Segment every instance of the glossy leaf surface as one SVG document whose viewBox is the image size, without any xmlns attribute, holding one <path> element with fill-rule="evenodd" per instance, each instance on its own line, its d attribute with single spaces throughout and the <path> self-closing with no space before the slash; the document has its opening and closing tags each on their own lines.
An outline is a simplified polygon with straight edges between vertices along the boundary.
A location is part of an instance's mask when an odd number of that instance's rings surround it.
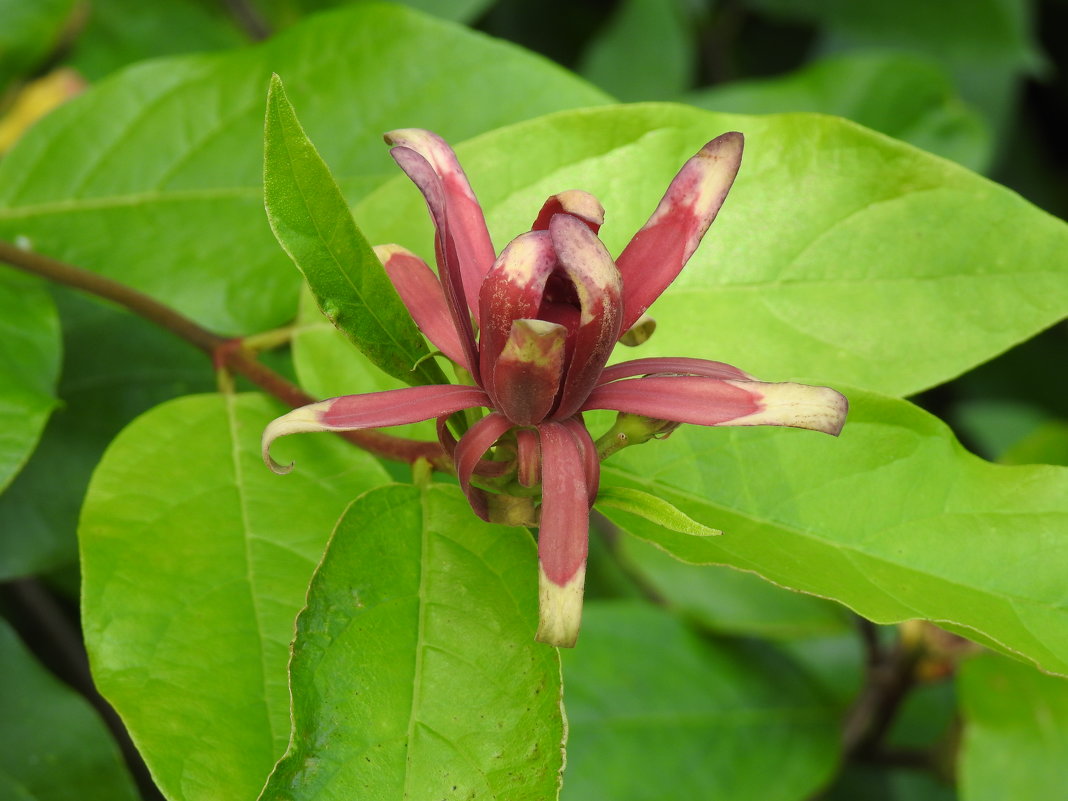
<svg viewBox="0 0 1068 801">
<path fill-rule="evenodd" d="M 726 361 L 766 380 L 805 379 L 813 383 L 850 385 L 894 395 L 906 395 L 949 379 L 1063 318 L 1068 306 L 1068 226 L 1009 191 L 957 166 L 841 120 L 800 114 L 745 117 L 664 105 L 640 105 L 562 113 L 489 134 L 459 149 L 459 155 L 485 208 L 497 248 L 529 226 L 545 198 L 568 187 L 591 191 L 607 210 L 602 237 L 615 255 L 645 221 L 678 168 L 709 139 L 731 129 L 746 135 L 745 157 L 732 191 L 703 244 L 677 280 L 649 310 L 661 325 L 642 349 L 645 356 L 694 356 Z M 394 241 L 431 257 L 430 230 L 417 198 L 398 182 L 372 195 L 355 214 L 371 241 Z"/>
<path fill-rule="evenodd" d="M 299 619 L 291 669 L 295 730 L 289 751 L 272 776 L 262 800 L 492 798 L 538 801 L 556 797 L 562 763 L 563 723 L 560 704 L 560 669 L 556 650 L 533 640 L 537 620 L 536 549 L 526 530 L 486 524 L 474 519 L 461 493 L 455 487 L 392 485 L 375 490 L 356 501 L 341 519 L 309 590 L 308 604 Z"/>
<path fill-rule="evenodd" d="M 587 602 L 579 648 L 562 652 L 566 685 L 565 700 L 569 725 L 569 752 L 562 799 L 610 798 L 614 801 L 667 801 L 702 798 L 728 798 L 740 801 L 798 801 L 809 796 L 829 777 L 837 757 L 838 737 L 834 709 L 803 672 L 778 652 L 696 637 L 675 618 L 644 604 Z"/>
<path fill-rule="evenodd" d="M 1021 655 L 1048 670 L 1068 673 L 1068 617 L 1061 602 L 1068 549 L 1060 535 L 1068 524 L 1068 469 L 1045 466 L 1008 467 L 990 464 L 964 451 L 941 422 L 905 402 L 852 393 L 849 422 L 839 440 L 808 432 L 680 427 L 668 441 L 626 450 L 603 465 L 602 483 L 634 486 L 659 494 L 702 523 L 719 526 L 725 533 L 717 538 L 684 537 L 607 508 L 605 513 L 624 529 L 652 541 L 683 560 L 696 563 L 723 563 L 754 571 L 783 586 L 838 600 L 876 622 L 887 623 L 921 617 L 987 644 Z"/>
<path fill-rule="evenodd" d="M 742 636 L 757 635 L 772 639 L 790 639 L 822 636 L 851 631 L 848 611 L 828 601 L 777 587 L 753 574 L 718 566 L 686 564 L 646 541 L 635 537 L 623 536 L 618 543 L 620 556 L 631 569 L 674 609 L 681 612 L 714 631 Z"/>
<path fill-rule="evenodd" d="M 251 333 L 280 325 L 292 317 L 298 277 L 272 237 L 262 210 L 262 107 L 272 71 L 284 77 L 303 122 L 352 202 L 393 172 L 381 132 L 417 122 L 454 140 L 548 111 L 605 102 L 603 94 L 551 64 L 508 45 L 397 6 L 363 3 L 310 19 L 259 46 L 224 54 L 181 57 L 141 64 L 102 82 L 36 127 L 0 165 L 0 237 L 27 236 L 38 251 L 109 275 L 159 298 L 221 333 Z M 454 94 L 469 99 L 463 105 L 448 101 Z"/>
<path fill-rule="evenodd" d="M 182 398 L 153 409 L 126 428 L 109 448 L 90 485 L 80 527 L 83 577 L 83 621 L 96 684 L 122 716 L 169 801 L 255 797 L 286 745 L 289 733 L 287 664 L 295 617 L 304 602 L 307 584 L 338 515 L 355 496 L 388 479 L 376 461 L 334 436 L 294 437 L 275 446 L 281 458 L 299 461 L 301 469 L 288 476 L 276 476 L 263 466 L 259 445 L 262 428 L 282 410 L 258 395 L 229 396 L 201 395 Z"/>
</svg>

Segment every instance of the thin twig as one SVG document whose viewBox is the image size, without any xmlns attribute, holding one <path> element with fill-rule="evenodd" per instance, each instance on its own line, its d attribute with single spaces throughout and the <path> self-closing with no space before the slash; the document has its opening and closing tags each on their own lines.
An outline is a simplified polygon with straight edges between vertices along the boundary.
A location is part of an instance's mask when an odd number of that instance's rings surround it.
<svg viewBox="0 0 1068 801">
<path fill-rule="evenodd" d="M 0 239 L 0 261 L 18 269 L 117 303 L 139 316 L 168 330 L 210 356 L 218 368 L 223 367 L 239 374 L 278 399 L 295 408 L 312 403 L 316 400 L 280 375 L 261 363 L 243 347 L 241 340 L 221 337 L 155 299 L 105 276 L 21 248 Z M 424 458 L 440 471 L 452 472 L 452 462 L 439 444 L 408 439 L 385 434 L 374 430 L 338 432 L 341 437 L 378 456 L 410 464 Z"/>
</svg>

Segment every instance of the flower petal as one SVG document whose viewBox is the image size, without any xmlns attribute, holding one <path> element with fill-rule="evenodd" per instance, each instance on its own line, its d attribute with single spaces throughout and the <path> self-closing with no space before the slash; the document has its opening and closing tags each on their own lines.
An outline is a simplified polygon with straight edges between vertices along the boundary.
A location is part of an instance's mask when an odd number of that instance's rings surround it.
<svg viewBox="0 0 1068 801">
<path fill-rule="evenodd" d="M 620 379 L 641 375 L 668 374 L 705 376 L 715 378 L 746 381 L 755 379 L 750 375 L 731 365 L 721 362 L 683 357 L 652 357 L 614 364 L 604 369 L 598 381 L 599 385 Z"/>
<path fill-rule="evenodd" d="M 270 445 L 279 437 L 295 433 L 326 431 L 345 431 L 405 424 L 450 414 L 468 408 L 488 405 L 489 399 L 483 391 L 475 387 L 452 385 L 429 385 L 358 395 L 341 396 L 300 407 L 272 421 L 262 434 L 262 454 L 265 462 L 275 473 L 287 473 L 293 468 L 280 465 L 270 457 Z"/>
<path fill-rule="evenodd" d="M 515 423 L 521 425 L 531 425 L 539 423 L 547 416 L 555 403 L 563 373 L 567 330 L 562 325 L 535 319 L 514 320 L 509 338 L 492 368 L 493 396 L 497 407 Z"/>
<path fill-rule="evenodd" d="M 600 474 L 600 461 L 595 444 L 580 416 L 575 416 L 561 422 L 571 432 L 582 454 L 589 504 L 592 506 L 598 494 Z"/>
<path fill-rule="evenodd" d="M 580 219 L 596 234 L 604 223 L 604 210 L 602 205 L 592 194 L 579 190 L 569 190 L 552 196 L 546 201 L 532 226 L 532 230 L 548 230 L 550 221 L 553 215 L 560 213 L 570 214 Z"/>
<path fill-rule="evenodd" d="M 831 388 L 789 383 L 767 383 L 755 381 L 725 380 L 703 376 L 650 376 L 598 386 L 592 393 L 582 409 L 610 409 L 664 420 L 711 426 L 729 425 L 734 426 L 770 425 L 802 428 L 837 435 L 844 424 L 848 404 L 844 396 Z"/>
<path fill-rule="evenodd" d="M 634 236 L 616 261 L 623 278 L 625 308 L 622 329 L 627 331 L 676 277 L 698 246 L 725 199 L 740 165 L 743 147 L 743 135 L 730 131 L 709 142 L 685 164 L 673 180 L 650 219 Z"/>
<path fill-rule="evenodd" d="M 422 333 L 443 353 L 454 362 L 471 372 L 468 356 L 457 332 L 452 315 L 437 277 L 425 262 L 409 250 L 394 244 L 375 246 L 375 251 L 393 285 Z"/>
<path fill-rule="evenodd" d="M 390 154 L 422 192 L 436 229 L 435 250 L 441 286 L 459 338 L 472 367 L 477 368 L 476 348 L 465 284 L 455 246 L 449 231 L 449 220 L 444 192 L 440 182 L 429 161 L 416 151 L 406 147 L 397 146 L 391 149 Z"/>
<path fill-rule="evenodd" d="M 466 176 L 450 146 L 440 137 L 431 132 L 419 129 L 401 129 L 386 133 L 385 140 L 389 144 L 415 152 L 429 164 L 438 182 L 443 199 L 444 219 L 435 218 L 446 259 L 446 267 L 461 274 L 466 303 L 478 320 L 478 291 L 483 279 L 493 265 L 495 254 L 482 211 Z M 425 180 L 416 179 L 409 171 L 409 175 L 426 195 Z M 398 160 L 404 170 L 408 173 L 408 168 Z"/>
<path fill-rule="evenodd" d="M 537 427 L 541 437 L 542 459 L 542 505 L 538 539 L 539 561 L 539 624 L 536 640 L 560 647 L 572 647 L 576 642 L 581 621 L 582 602 L 588 543 L 589 510 L 588 495 L 581 451 L 572 433 L 562 424 L 549 422 Z"/>
<path fill-rule="evenodd" d="M 548 278 L 556 265 L 556 256 L 549 233 L 540 231 L 523 233 L 507 245 L 482 284 L 479 296 L 481 326 L 479 344 L 480 373 L 482 385 L 492 394 L 494 385 L 493 372 L 495 364 L 511 334 L 514 320 L 536 318 Z"/>
<path fill-rule="evenodd" d="M 472 476 L 482 457 L 513 424 L 501 413 L 493 413 L 477 421 L 461 438 L 454 451 L 454 457 L 458 480 L 473 510 L 484 520 L 488 520 L 488 511 L 484 493 L 471 485 Z"/>
<path fill-rule="evenodd" d="M 622 310 L 621 300 L 623 289 L 619 272 L 601 241 L 584 223 L 569 214 L 557 214 L 551 219 L 549 230 L 560 267 L 571 281 L 575 289 L 581 311 L 567 370 L 554 418 L 565 419 L 575 414 L 596 382 L 619 336 Z"/>
</svg>

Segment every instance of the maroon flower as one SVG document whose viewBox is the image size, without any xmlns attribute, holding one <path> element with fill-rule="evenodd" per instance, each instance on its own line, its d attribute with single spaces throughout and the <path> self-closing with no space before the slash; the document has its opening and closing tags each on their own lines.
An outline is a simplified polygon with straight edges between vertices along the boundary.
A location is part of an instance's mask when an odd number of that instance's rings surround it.
<svg viewBox="0 0 1068 801">
<path fill-rule="evenodd" d="M 741 161 L 743 136 L 732 131 L 710 141 L 680 169 L 654 213 L 614 262 L 597 236 L 604 210 L 593 196 L 573 189 L 548 199 L 532 227 L 495 256 L 481 208 L 451 148 L 438 135 L 408 128 L 387 134 L 392 156 L 423 193 L 436 229 L 437 276 L 415 255 L 394 244 L 375 249 L 392 282 L 423 334 L 470 377 L 474 385 L 433 385 L 334 398 L 297 409 L 270 423 L 263 435 L 263 457 L 277 473 L 289 470 L 270 459 L 269 448 L 276 437 L 298 432 L 355 430 L 437 419 L 440 442 L 453 456 L 459 481 L 476 513 L 485 519 L 496 518 L 493 496 L 473 485 L 475 478 L 512 474 L 520 486 L 541 489 L 539 521 L 540 599 L 539 641 L 572 646 L 578 634 L 587 551 L 588 517 L 599 483 L 599 453 L 581 417 L 584 410 L 609 409 L 662 421 L 716 426 L 781 425 L 839 434 L 846 414 L 846 399 L 832 389 L 787 383 L 764 383 L 724 363 L 688 358 L 645 358 L 605 367 L 613 347 L 678 274 L 699 243 L 724 201 Z M 449 417 L 476 406 L 490 409 L 455 440 L 449 430 Z M 499 442 L 507 461 L 482 458 Z"/>
</svg>

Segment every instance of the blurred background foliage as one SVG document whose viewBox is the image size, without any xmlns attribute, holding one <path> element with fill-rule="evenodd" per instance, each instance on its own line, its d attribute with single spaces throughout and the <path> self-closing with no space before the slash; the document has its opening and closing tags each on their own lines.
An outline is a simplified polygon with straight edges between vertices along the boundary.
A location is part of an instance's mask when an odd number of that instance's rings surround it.
<svg viewBox="0 0 1068 801">
<path fill-rule="evenodd" d="M 718 111 L 761 113 L 801 111 L 839 115 L 954 161 L 1010 187 L 1055 216 L 1068 217 L 1068 0 L 585 0 L 410 0 L 405 4 L 533 50 L 582 76 L 620 101 L 675 100 Z M 783 658 L 806 674 L 784 677 L 846 722 L 845 749 L 819 798 L 904 800 L 1062 799 L 1068 752 L 1068 689 L 1063 681 L 988 653 L 955 666 L 975 649 L 926 625 L 877 628 L 820 599 L 789 594 L 746 573 L 683 565 L 639 540 L 617 541 L 608 530 L 594 540 L 590 584 L 591 622 L 627 642 L 627 624 L 648 626 L 663 662 L 641 664 L 629 695 L 682 710 L 702 702 L 685 696 L 667 698 L 650 678 L 665 666 L 694 671 L 695 652 L 728 665 Z M 132 418 L 167 398 L 213 388 L 212 377 L 194 351 L 140 322 L 65 290 L 55 289 L 65 337 L 60 406 L 33 459 L 0 500 L 0 609 L 34 654 L 6 626 L 1 629 L 0 797 L 13 799 L 122 798 L 136 795 L 111 737 L 117 738 L 144 798 L 158 797 L 119 724 L 93 690 L 78 646 L 76 525 L 81 492 L 108 441 Z M 96 81 L 145 58 L 236 48 L 267 37 L 341 0 L 0 0 L 0 154 L 10 148 L 36 118 Z M 1068 465 L 1068 329 L 1062 324 L 915 400 L 950 423 L 969 449 L 993 461 Z M 611 724 L 596 696 L 611 677 L 615 650 L 567 657 L 577 749 L 564 798 L 630 798 L 597 776 L 648 760 L 668 771 L 681 769 L 672 754 L 647 737 L 607 744 L 580 732 Z M 895 670 L 902 683 L 890 706 L 865 709 L 873 668 Z M 684 774 L 668 798 L 718 798 L 698 780 Z M 627 603 L 652 597 L 676 616 L 658 622 L 648 608 L 626 618 Z M 852 741 L 848 722 L 866 714 L 887 716 Z M 85 697 L 106 714 L 110 736 L 84 703 Z M 15 536 L 39 544 L 30 556 L 10 544 Z M 274 366 L 289 371 L 283 354 Z M 64 737 L 36 737 L 49 729 Z"/>
</svg>

